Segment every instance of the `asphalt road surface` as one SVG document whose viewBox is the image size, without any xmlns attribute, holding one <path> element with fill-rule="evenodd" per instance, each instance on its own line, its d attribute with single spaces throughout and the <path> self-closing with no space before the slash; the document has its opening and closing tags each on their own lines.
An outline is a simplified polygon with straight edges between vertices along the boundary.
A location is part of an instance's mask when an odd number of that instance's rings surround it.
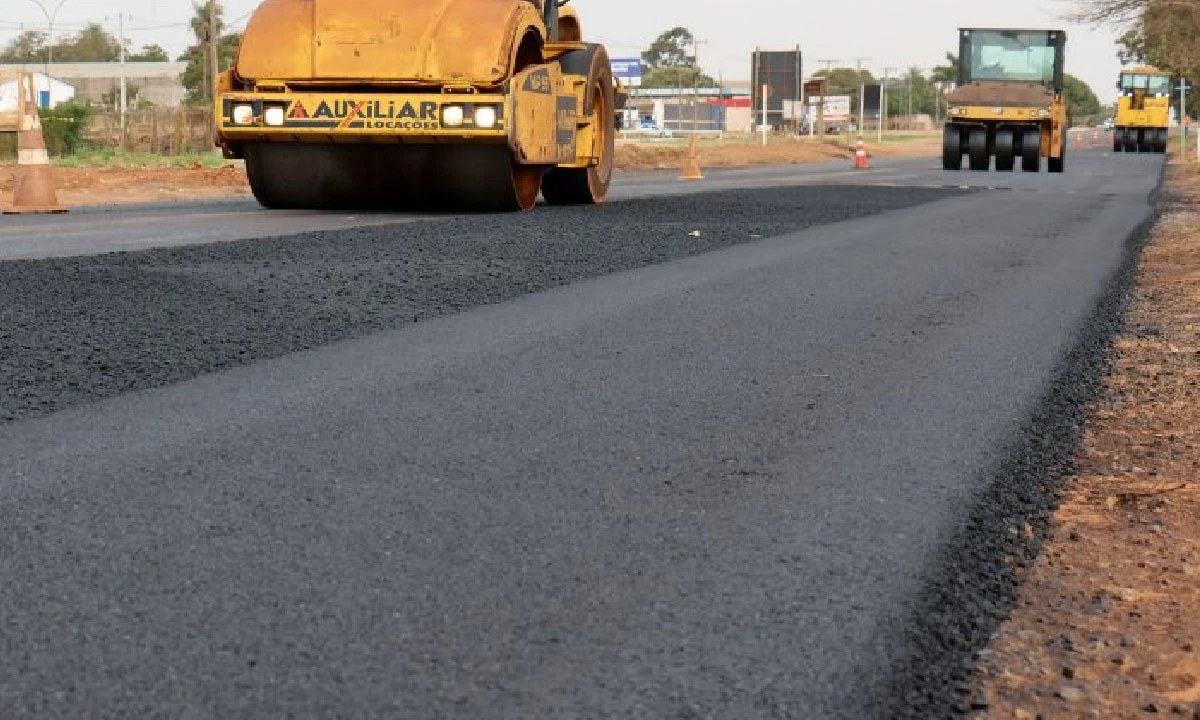
<svg viewBox="0 0 1200 720">
<path fill-rule="evenodd" d="M 995 557 L 947 561 L 1010 470 L 1022 437 L 1036 436 L 1080 347 L 1094 347 L 1097 307 L 1109 315 L 1161 172 L 1161 159 L 1088 153 L 1073 157 L 1066 176 L 944 174 L 928 159 L 881 162 L 863 175 L 839 165 L 718 172 L 694 185 L 660 175 L 622 177 L 614 202 L 601 209 L 543 209 L 521 216 L 411 217 L 269 213 L 244 204 L 155 207 L 0 221 L 1 253 L 0 267 L 0 717 L 810 718 L 935 717 L 950 712 L 938 687 L 911 687 L 911 665 L 954 653 L 922 615 L 930 586 L 982 594 Z"/>
</svg>

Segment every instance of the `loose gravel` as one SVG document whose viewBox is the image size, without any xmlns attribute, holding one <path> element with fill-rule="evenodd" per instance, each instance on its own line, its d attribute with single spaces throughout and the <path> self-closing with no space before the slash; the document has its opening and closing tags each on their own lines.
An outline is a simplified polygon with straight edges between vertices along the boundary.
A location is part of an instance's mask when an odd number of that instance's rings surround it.
<svg viewBox="0 0 1200 720">
<path fill-rule="evenodd" d="M 125 393 L 174 383 L 228 368 L 510 299 L 576 281 L 671 260 L 820 225 L 922 204 L 954 195 L 960 191 L 909 188 L 809 187 L 722 192 L 619 202 L 598 208 L 544 208 L 521 215 L 482 215 L 190 247 L 95 256 L 0 263 L 0 422 L 10 422 Z"/>
</svg>

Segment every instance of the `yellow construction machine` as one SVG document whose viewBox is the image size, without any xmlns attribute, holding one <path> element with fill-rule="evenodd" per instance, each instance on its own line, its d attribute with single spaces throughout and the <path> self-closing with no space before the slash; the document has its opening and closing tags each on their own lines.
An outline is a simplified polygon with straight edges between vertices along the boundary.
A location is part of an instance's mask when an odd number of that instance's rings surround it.
<svg viewBox="0 0 1200 720">
<path fill-rule="evenodd" d="M 233 67 L 220 75 L 216 100 L 217 142 L 227 158 L 244 158 L 250 186 L 259 202 L 269 208 L 415 207 L 494 211 L 530 209 L 540 193 L 548 204 L 590 204 L 604 201 L 611 180 L 617 100 L 609 57 L 603 45 L 584 42 L 579 15 L 562 0 L 264 0 L 250 19 Z"/>
<path fill-rule="evenodd" d="M 1115 152 L 1165 153 L 1168 147 L 1173 81 L 1172 74 L 1147 66 L 1138 66 L 1123 71 L 1118 82 L 1119 97 L 1116 115 L 1114 120 L 1113 147 Z"/>
<path fill-rule="evenodd" d="M 1024 172 L 1038 172 L 1045 156 L 1049 172 L 1060 173 L 1065 169 L 1068 120 L 1063 88 L 1066 34 L 1055 30 L 961 29 L 958 86 L 948 97 L 948 120 L 944 129 L 943 164 L 946 170 L 961 170 L 964 154 L 971 170 L 988 171 L 995 157 L 995 170 L 1005 172 L 1014 170 L 1018 157 Z"/>
</svg>

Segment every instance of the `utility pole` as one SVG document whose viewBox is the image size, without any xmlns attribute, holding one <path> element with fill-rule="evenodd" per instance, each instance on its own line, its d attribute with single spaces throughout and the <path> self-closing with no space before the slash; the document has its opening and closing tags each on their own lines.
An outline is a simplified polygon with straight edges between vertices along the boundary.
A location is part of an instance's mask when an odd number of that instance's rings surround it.
<svg viewBox="0 0 1200 720">
<path fill-rule="evenodd" d="M 126 44 L 124 32 L 124 13 L 118 13 L 119 38 L 120 52 L 120 145 L 122 150 L 126 149 L 127 135 L 127 89 L 126 66 Z"/>
<path fill-rule="evenodd" d="M 698 49 L 699 45 L 708 43 L 708 40 L 702 40 L 696 39 L 693 35 L 693 63 L 694 67 L 693 80 L 693 95 L 692 99 L 693 109 L 692 135 L 695 136 L 698 129 L 698 82 L 700 74 L 700 66 L 698 60 Z"/>
<path fill-rule="evenodd" d="M 907 107 L 907 117 L 911 127 L 913 111 L 912 104 L 912 96 L 913 74 L 911 67 L 906 77 Z"/>
<path fill-rule="evenodd" d="M 880 119 L 879 142 L 882 145 L 888 112 L 887 93 L 888 79 L 889 81 L 891 72 L 897 70 L 897 68 L 889 67 L 884 67 L 884 77 L 881 83 L 881 104 Z"/>
<path fill-rule="evenodd" d="M 218 46 L 218 30 L 216 18 L 216 0 L 208 0 L 207 14 L 208 18 L 208 79 L 209 101 L 215 100 L 217 84 L 218 64 L 217 50 Z"/>
<path fill-rule="evenodd" d="M 1187 112 L 1187 100 L 1188 80 L 1184 77 L 1180 83 L 1180 96 L 1181 94 L 1179 120 L 1180 118 L 1180 142 L 1181 162 L 1186 162 L 1186 158 L 1187 126 L 1186 122 Z M 1200 142 L 1198 142 L 1198 152 L 1200 152 Z"/>
<path fill-rule="evenodd" d="M 862 76 L 862 67 L 864 63 L 870 60 L 870 58 L 864 57 L 854 58 L 859 77 L 860 86 L 858 132 L 861 138 L 865 131 L 865 89 L 866 85 L 865 80 Z"/>
</svg>

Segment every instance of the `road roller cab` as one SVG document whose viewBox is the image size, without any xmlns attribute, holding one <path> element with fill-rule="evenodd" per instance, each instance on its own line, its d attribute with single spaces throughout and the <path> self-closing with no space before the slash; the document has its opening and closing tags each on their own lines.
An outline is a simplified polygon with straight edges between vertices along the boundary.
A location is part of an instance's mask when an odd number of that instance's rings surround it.
<svg viewBox="0 0 1200 720">
<path fill-rule="evenodd" d="M 1120 95 L 1118 102 L 1113 133 L 1113 151 L 1118 152 L 1166 153 L 1168 147 L 1171 106 L 1173 91 L 1173 75 L 1146 65 L 1127 69 L 1122 72 L 1117 84 Z"/>
<path fill-rule="evenodd" d="M 603 202 L 611 179 L 616 95 L 608 56 L 603 46 L 584 42 L 579 15 L 557 0 L 265 0 L 249 20 L 235 64 L 220 77 L 216 103 L 218 144 L 228 157 L 244 158 L 251 187 L 260 202 L 269 207 L 433 207 L 467 210 L 529 209 L 540 192 L 550 204 L 582 204 Z"/>
<path fill-rule="evenodd" d="M 1060 30 L 961 29 L 958 86 L 948 97 L 948 120 L 944 130 L 943 163 L 946 170 L 960 170 L 965 154 L 972 170 L 989 171 L 994 156 L 996 171 L 1013 171 L 1019 158 L 1023 171 L 1037 173 L 1045 156 L 1049 172 L 1064 172 L 1068 118 L 1063 92 L 1066 35 Z"/>
</svg>

